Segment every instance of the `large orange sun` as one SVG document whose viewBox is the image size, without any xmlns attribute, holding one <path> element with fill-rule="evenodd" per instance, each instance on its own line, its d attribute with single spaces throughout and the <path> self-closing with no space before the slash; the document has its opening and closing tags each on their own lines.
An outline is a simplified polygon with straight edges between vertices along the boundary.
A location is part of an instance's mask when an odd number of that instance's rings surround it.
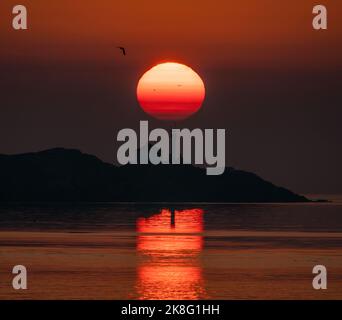
<svg viewBox="0 0 342 320">
<path fill-rule="evenodd" d="M 139 81 L 137 88 L 137 97 L 140 105 L 146 113 L 158 119 L 165 120 L 181 120 L 186 118 L 198 111 L 201 107 L 205 97 L 205 87 L 203 82 L 199 75 L 188 66 L 177 63 L 169 62 L 156 65 L 144 74 Z"/>
</svg>

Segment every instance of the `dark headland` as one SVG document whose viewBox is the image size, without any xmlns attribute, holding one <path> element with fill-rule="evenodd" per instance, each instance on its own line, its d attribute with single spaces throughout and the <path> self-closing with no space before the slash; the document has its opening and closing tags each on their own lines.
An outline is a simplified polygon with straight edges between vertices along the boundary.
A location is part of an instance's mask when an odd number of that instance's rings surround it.
<svg viewBox="0 0 342 320">
<path fill-rule="evenodd" d="M 40 152 L 15 155 L 0 155 L 0 201 L 5 202 L 26 201 L 30 202 L 61 201 L 81 201 L 142 202 L 308 202 L 308 199 L 264 180 L 253 173 L 227 168 L 224 174 L 219 176 L 207 176 L 205 170 L 191 165 L 130 165 L 119 167 L 104 162 L 94 156 L 82 153 L 77 150 L 63 149 L 59 148 Z"/>
</svg>

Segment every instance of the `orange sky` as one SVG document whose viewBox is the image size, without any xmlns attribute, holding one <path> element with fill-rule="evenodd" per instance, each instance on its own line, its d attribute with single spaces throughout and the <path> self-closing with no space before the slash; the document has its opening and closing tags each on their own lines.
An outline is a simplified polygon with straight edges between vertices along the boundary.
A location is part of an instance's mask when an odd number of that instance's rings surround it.
<svg viewBox="0 0 342 320">
<path fill-rule="evenodd" d="M 340 122 L 342 115 L 341 75 L 342 61 L 342 0 L 119 0 L 0 0 L 0 153 L 13 153 L 28 152 L 57 147 L 75 148 L 98 156 L 109 163 L 113 161 L 114 137 L 121 128 L 138 128 L 139 120 L 150 120 L 151 127 L 160 127 L 162 123 L 153 121 L 139 106 L 136 96 L 137 83 L 145 72 L 159 62 L 173 61 L 187 64 L 200 75 L 205 84 L 206 96 L 202 108 L 183 125 L 190 128 L 225 128 L 229 134 L 226 149 L 230 151 L 227 165 L 257 173 L 266 179 L 300 193 L 342 193 L 342 181 L 336 178 L 341 171 L 342 153 L 340 146 L 342 130 Z M 28 6 L 29 31 L 13 31 L 12 26 L 12 7 L 18 3 Z M 312 8 L 318 4 L 325 4 L 328 10 L 328 31 L 315 31 L 312 27 Z M 127 57 L 123 56 L 117 45 L 127 47 Z"/>
<path fill-rule="evenodd" d="M 139 1 L 126 0 L 122 1 L 102 0 L 97 1 L 81 0 L 51 0 L 47 3 L 43 0 L 28 1 L 23 0 L 19 3 L 26 5 L 29 11 L 29 32 L 16 32 L 11 29 L 11 7 L 19 2 L 15 0 L 2 0 L 0 6 L 0 36 L 2 44 L 0 59 L 13 59 L 13 55 L 38 60 L 78 61 L 83 60 L 98 62 L 113 59 L 115 45 L 120 44 L 128 47 L 129 53 L 125 63 L 145 63 L 152 64 L 161 59 L 178 59 L 184 62 L 190 61 L 195 64 L 224 65 L 283 64 L 303 63 L 311 65 L 318 64 L 325 58 L 330 65 L 340 64 L 339 58 L 342 54 L 342 29 L 341 25 L 342 15 L 342 1 L 326 0 L 318 2 L 327 6 L 329 15 L 329 32 L 315 32 L 312 28 L 312 9 L 317 1 L 309 0 L 276 1 L 272 0 L 210 1 L 181 0 L 165 1 L 153 0 Z"/>
</svg>

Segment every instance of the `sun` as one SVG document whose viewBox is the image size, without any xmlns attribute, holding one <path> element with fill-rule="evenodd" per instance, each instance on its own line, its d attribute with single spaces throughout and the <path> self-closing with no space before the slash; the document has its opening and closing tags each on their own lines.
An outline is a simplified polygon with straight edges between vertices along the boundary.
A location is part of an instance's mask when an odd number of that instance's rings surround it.
<svg viewBox="0 0 342 320">
<path fill-rule="evenodd" d="M 148 114 L 160 120 L 182 120 L 187 118 L 197 112 L 202 106 L 205 96 L 205 88 L 204 83 L 200 76 L 191 68 L 183 64 L 172 62 L 167 62 L 156 65 L 146 72 L 140 79 L 137 88 L 137 99 L 142 109 Z"/>
</svg>

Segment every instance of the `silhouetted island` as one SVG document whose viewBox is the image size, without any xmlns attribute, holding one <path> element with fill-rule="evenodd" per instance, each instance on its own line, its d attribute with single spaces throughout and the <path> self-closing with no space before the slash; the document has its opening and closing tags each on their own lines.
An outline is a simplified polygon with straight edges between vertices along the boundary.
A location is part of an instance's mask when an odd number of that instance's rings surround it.
<svg viewBox="0 0 342 320">
<path fill-rule="evenodd" d="M 205 170 L 191 165 L 130 165 L 119 167 L 104 162 L 94 156 L 79 152 L 81 151 L 57 148 L 40 152 L 15 155 L 0 155 L 0 202 L 25 201 L 102 201 L 125 202 L 305 202 L 309 200 L 284 188 L 276 186 L 262 179 L 253 173 L 227 168 L 224 174 L 219 176 L 207 176 Z"/>
</svg>

